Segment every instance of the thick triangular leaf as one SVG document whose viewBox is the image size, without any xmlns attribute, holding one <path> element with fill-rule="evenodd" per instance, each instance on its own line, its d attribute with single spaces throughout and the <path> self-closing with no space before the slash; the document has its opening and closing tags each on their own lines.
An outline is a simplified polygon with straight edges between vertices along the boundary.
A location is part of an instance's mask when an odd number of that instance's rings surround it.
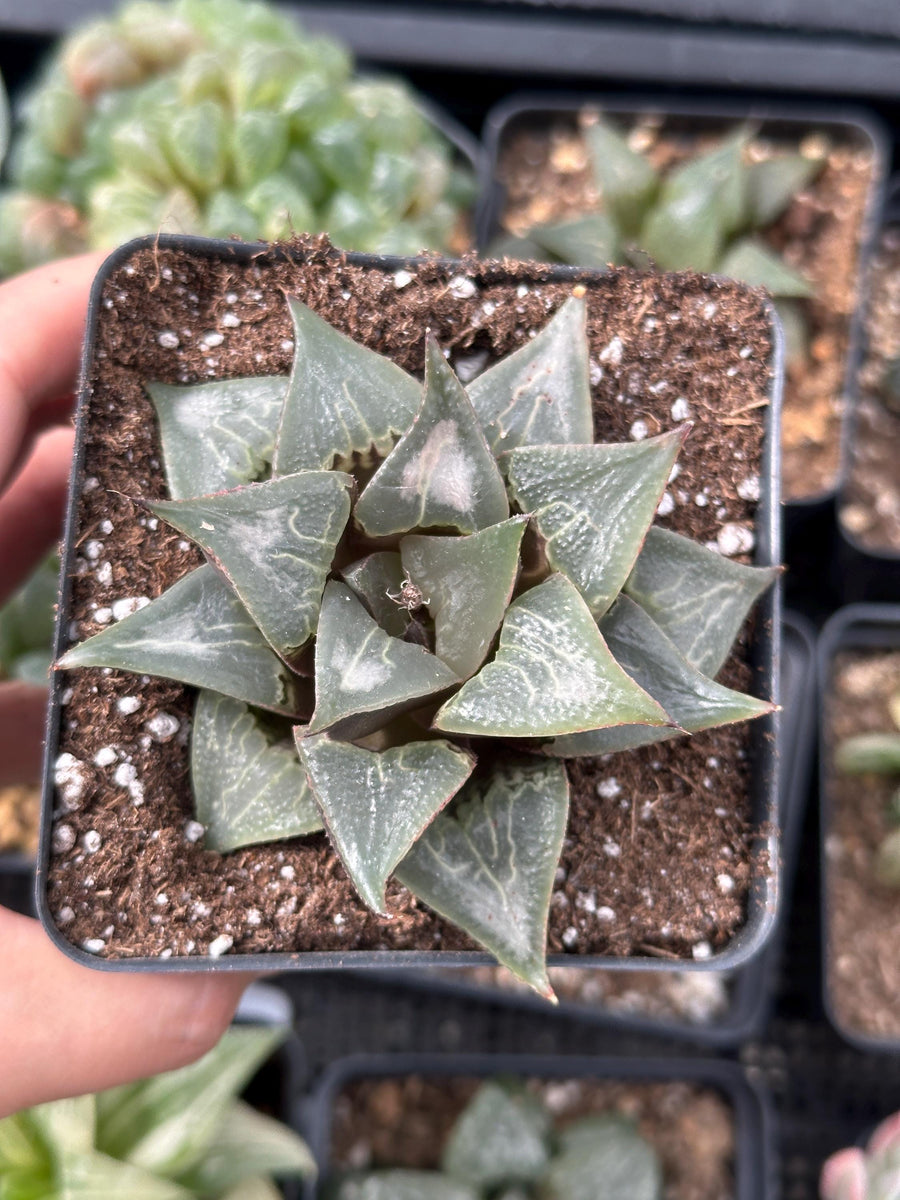
<svg viewBox="0 0 900 1200">
<path fill-rule="evenodd" d="M 368 1172 L 362 1176 L 344 1178 L 336 1190 L 334 1200 L 480 1200 L 478 1192 L 437 1172 L 399 1169 L 387 1169 Z"/>
<path fill-rule="evenodd" d="M 469 399 L 435 341 L 430 335 L 426 346 L 425 397 L 414 423 L 371 479 L 356 505 L 355 518 L 368 535 L 385 536 L 420 528 L 443 527 L 469 533 L 502 521 L 510 515 L 505 487 Z"/>
<path fill-rule="evenodd" d="M 520 544 L 527 522 L 526 517 L 517 517 L 465 537 L 431 537 L 412 535 L 401 540 L 400 547 L 403 569 L 420 590 L 435 623 L 436 653 L 462 679 L 468 678 L 478 669 L 486 657 L 509 604 L 518 573 Z"/>
<path fill-rule="evenodd" d="M 198 1166 L 235 1097 L 284 1038 L 284 1031 L 278 1028 L 232 1027 L 212 1050 L 196 1062 L 185 1067 L 150 1078 L 135 1086 L 113 1089 L 98 1096 L 98 1149 L 165 1177 L 176 1178 Z M 131 1195 L 126 1189 L 119 1195 Z"/>
<path fill-rule="evenodd" d="M 62 1156 L 90 1152 L 94 1147 L 96 1128 L 96 1104 L 93 1094 L 79 1097 L 62 1099 L 35 1106 L 29 1112 L 31 1123 L 43 1141 L 51 1150 L 57 1162 Z"/>
<path fill-rule="evenodd" d="M 568 782 L 561 763 L 512 763 L 497 769 L 489 779 L 471 781 L 450 815 L 439 814 L 394 873 L 399 881 L 434 910 L 467 932 L 515 975 L 548 999 L 554 999 L 546 971 L 545 949 L 549 903 L 565 831 L 568 808 Z"/>
<path fill-rule="evenodd" d="M 278 424 L 287 386 L 287 377 L 265 376 L 182 386 L 152 383 L 146 387 L 156 409 L 160 427 L 165 473 L 171 498 L 179 499 L 208 494 L 245 484 L 261 477 L 272 458 Z"/>
<path fill-rule="evenodd" d="M 535 241 L 554 259 L 564 263 L 604 270 L 616 261 L 619 251 L 619 240 L 616 228 L 608 216 L 597 211 L 569 220 L 537 225 L 528 230 L 529 239 Z"/>
<path fill-rule="evenodd" d="M 586 308 L 583 300 L 573 297 L 566 301 L 536 337 L 483 373 L 468 385 L 467 391 L 493 451 L 498 454 L 522 445 L 579 444 L 593 442 L 593 425 L 589 377 L 589 352 L 586 333 Z"/>
<path fill-rule="evenodd" d="M 776 297 L 803 298 L 811 296 L 814 290 L 811 284 L 803 275 L 789 267 L 781 258 L 752 238 L 744 238 L 735 242 L 724 255 L 717 267 L 717 271 L 721 274 L 754 286 L 763 287 Z"/>
<path fill-rule="evenodd" d="M 202 1196 L 218 1196 L 234 1185 L 257 1176 L 310 1177 L 316 1174 L 315 1162 L 305 1142 L 290 1127 L 259 1112 L 240 1100 L 233 1104 L 224 1117 L 198 1166 L 178 1179 L 180 1183 Z"/>
<path fill-rule="evenodd" d="M 195 709 L 191 745 L 191 781 L 197 819 L 205 826 L 205 846 L 222 854 L 242 846 L 270 842 L 311 833 L 322 828 L 321 818 L 291 740 L 273 742 L 258 718 L 245 704 L 215 692 L 200 690 Z"/>
<path fill-rule="evenodd" d="M 392 551 L 378 551 L 344 569 L 340 573 L 345 582 L 364 603 L 368 610 L 382 628 L 392 636 L 401 638 L 409 622 L 409 612 L 390 597 L 399 596 L 404 577 L 400 553 Z"/>
<path fill-rule="evenodd" d="M 875 731 L 847 738 L 839 743 L 836 750 L 835 763 L 839 770 L 850 773 L 900 774 L 900 733 Z"/>
<path fill-rule="evenodd" d="M 379 752 L 332 740 L 326 735 L 303 737 L 298 729 L 296 742 L 332 842 L 361 897 L 376 912 L 385 913 L 384 883 L 426 826 L 462 786 L 474 768 L 474 757 L 444 741 L 420 741 Z"/>
<path fill-rule="evenodd" d="M 689 662 L 706 676 L 715 677 L 724 663 L 750 609 L 758 598 L 775 580 L 780 572 L 778 567 L 760 568 L 743 565 L 678 534 L 652 526 L 624 589 L 652 618 L 674 643 Z"/>
<path fill-rule="evenodd" d="M 505 1184 L 530 1183 L 537 1179 L 547 1163 L 549 1123 L 547 1111 L 539 1099 L 524 1090 L 489 1081 L 482 1085 L 455 1123 L 442 1154 L 442 1169 L 448 1174 L 475 1188 L 492 1189 Z"/>
<path fill-rule="evenodd" d="M 6 1173 L 15 1169 L 39 1171 L 50 1162 L 50 1155 L 31 1121 L 29 1112 L 21 1112 L 0 1119 L 0 1179 Z"/>
<path fill-rule="evenodd" d="M 509 455 L 509 480 L 514 499 L 523 511 L 531 514 L 546 545 L 547 561 L 576 584 L 595 616 L 602 615 L 618 595 L 634 564 L 689 426 L 685 426 L 644 441 L 624 444 L 518 448 Z"/>
<path fill-rule="evenodd" d="M 254 1177 L 243 1180 L 217 1197 L 216 1200 L 283 1200 L 283 1191 L 272 1181 L 264 1177 Z"/>
<path fill-rule="evenodd" d="M 125 1196 L 130 1200 L 194 1200 L 193 1193 L 172 1182 L 138 1166 L 118 1160 L 97 1151 L 64 1156 L 58 1167 L 56 1188 L 53 1193 L 55 1200 L 121 1200 Z"/>
<path fill-rule="evenodd" d="M 741 126 L 718 146 L 711 150 L 690 158 L 669 173 L 663 182 L 663 197 L 668 198 L 681 197 L 691 193 L 704 193 L 715 202 L 715 217 L 726 235 L 731 235 L 745 224 L 747 215 L 747 180 L 743 157 L 749 134 L 747 126 Z"/>
<path fill-rule="evenodd" d="M 596 755 L 652 743 L 678 735 L 679 731 L 692 732 L 762 716 L 774 710 L 772 704 L 724 687 L 696 670 L 642 608 L 627 596 L 622 596 L 600 623 L 600 629 L 611 651 L 627 673 L 662 705 L 680 729 L 672 731 L 649 730 L 638 727 L 595 731 L 557 739 L 545 750 L 561 757 Z"/>
<path fill-rule="evenodd" d="M 648 204 L 652 199 L 659 185 L 657 174 L 647 158 L 630 148 L 625 137 L 602 117 L 584 128 L 584 136 L 589 150 L 593 173 L 604 209 L 614 214 L 618 225 L 630 234 L 636 233 Z"/>
<path fill-rule="evenodd" d="M 61 668 L 106 667 L 174 679 L 198 687 L 214 690 L 263 708 L 295 716 L 300 708 L 298 681 L 265 641 L 227 582 L 208 564 L 187 574 L 153 602 L 69 650 L 56 665 Z"/>
<path fill-rule="evenodd" d="M 748 220 L 752 228 L 764 228 L 780 217 L 794 197 L 810 183 L 822 170 L 824 159 L 807 157 L 799 154 L 781 154 L 769 159 L 749 164 L 746 168 Z"/>
<path fill-rule="evenodd" d="M 281 475 L 309 469 L 351 468 L 356 454 L 367 461 L 373 448 L 378 455 L 387 455 L 395 438 L 409 428 L 421 403 L 422 389 L 418 382 L 390 360 L 348 338 L 295 298 L 289 298 L 295 341 L 294 363 L 285 400 L 275 451 L 274 474 Z"/>
<path fill-rule="evenodd" d="M 534 261 L 539 262 L 550 261 L 544 248 L 537 241 L 530 237 L 521 237 L 511 233 L 503 233 L 491 240 L 483 257 L 490 258 L 510 258 L 517 261 Z"/>
<path fill-rule="evenodd" d="M 544 737 L 627 723 L 668 724 L 671 717 L 621 669 L 602 638 L 589 610 L 571 582 L 562 575 L 555 575 L 518 598 L 509 609 L 503 625 L 496 657 L 441 707 L 434 720 L 435 728 L 454 733 L 508 737 Z"/>
<path fill-rule="evenodd" d="M 316 709 L 305 732 L 312 734 L 329 728 L 339 737 L 358 738 L 383 726 L 393 717 L 415 705 L 425 697 L 436 696 L 459 682 L 456 675 L 439 659 L 420 646 L 389 636 L 366 611 L 359 600 L 345 585 L 332 581 L 325 587 L 316 642 Z"/>
<path fill-rule="evenodd" d="M 631 1123 L 616 1116 L 587 1116 L 565 1129 L 561 1136 L 560 1150 L 548 1167 L 541 1181 L 541 1194 L 556 1200 L 661 1200 L 663 1189 L 662 1169 L 656 1152 L 640 1135 Z"/>
<path fill-rule="evenodd" d="M 150 503 L 149 509 L 199 544 L 228 580 L 266 639 L 281 656 L 290 662 L 315 633 L 321 597 L 335 550 L 350 515 L 351 476 L 331 471 L 308 471 L 186 501 Z"/>
</svg>

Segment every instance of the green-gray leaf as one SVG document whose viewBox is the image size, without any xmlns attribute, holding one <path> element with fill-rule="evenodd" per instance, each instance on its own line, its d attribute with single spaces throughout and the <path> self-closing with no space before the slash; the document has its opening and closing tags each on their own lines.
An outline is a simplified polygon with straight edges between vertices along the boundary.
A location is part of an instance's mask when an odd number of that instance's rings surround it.
<svg viewBox="0 0 900 1200">
<path fill-rule="evenodd" d="M 316 644 L 316 710 L 305 732 L 312 734 L 329 728 L 338 736 L 350 738 L 360 737 L 383 726 L 394 716 L 414 706 L 425 697 L 435 696 L 458 683 L 457 676 L 439 659 L 420 646 L 389 636 L 366 611 L 361 603 L 348 587 L 332 580 L 325 586 Z"/>
<path fill-rule="evenodd" d="M 363 901 L 377 913 L 385 914 L 385 885 L 388 877 L 432 819 L 461 788 L 474 766 L 474 757 L 444 741 L 420 741 L 378 752 L 330 739 L 326 734 L 304 738 L 297 729 L 296 743 L 333 844 Z"/>
<path fill-rule="evenodd" d="M 505 1184 L 529 1183 L 537 1179 L 547 1162 L 549 1123 L 547 1112 L 541 1102 L 521 1088 L 514 1089 L 489 1080 L 482 1085 L 457 1120 L 446 1143 L 442 1157 L 442 1168 L 448 1174 L 477 1189 L 492 1189 Z"/>
<path fill-rule="evenodd" d="M 573 580 L 597 618 L 603 614 L 618 595 L 636 560 L 688 428 L 684 426 L 651 439 L 634 443 L 518 448 L 509 455 L 509 479 L 513 497 L 523 511 L 531 513 L 546 544 L 547 562 Z"/>
<path fill-rule="evenodd" d="M 557 573 L 519 597 L 508 609 L 496 656 L 437 712 L 433 727 L 448 732 L 506 737 L 554 737 L 605 726 L 635 723 L 658 726 L 671 723 L 666 711 L 621 669 L 600 634 L 592 616 L 572 582 Z"/>
<path fill-rule="evenodd" d="M 516 517 L 468 536 L 459 538 L 410 535 L 400 541 L 402 568 L 420 589 L 435 623 L 436 654 L 463 680 L 476 672 L 486 657 L 509 604 L 519 569 L 519 549 L 528 518 Z"/>
<path fill-rule="evenodd" d="M 335 551 L 350 514 L 351 477 L 334 471 L 306 471 L 196 499 L 150 503 L 150 509 L 201 546 L 215 566 L 225 575 L 265 638 L 281 657 L 290 663 L 315 633 L 322 593 Z"/>
<path fill-rule="evenodd" d="M 297 299 L 291 298 L 289 303 L 294 326 L 295 354 L 275 451 L 274 473 L 280 475 L 307 469 L 351 468 L 355 454 L 367 459 L 373 449 L 380 456 L 388 453 L 396 436 L 409 429 L 421 402 L 421 385 L 393 362 L 342 334 Z"/>
<path fill-rule="evenodd" d="M 368 1172 L 362 1176 L 345 1178 L 338 1187 L 334 1200 L 479 1200 L 479 1194 L 468 1187 L 436 1172 L 400 1169 L 389 1169 Z"/>
<path fill-rule="evenodd" d="M 845 772 L 858 773 L 900 774 L 900 732 L 872 732 L 857 735 L 843 740 L 837 747 L 835 762 L 838 769 Z"/>
<path fill-rule="evenodd" d="M 528 232 L 529 239 L 534 241 L 554 259 L 564 263 L 604 270 L 616 261 L 619 250 L 619 241 L 616 227 L 605 214 L 597 212 L 564 221 L 533 226 Z"/>
<path fill-rule="evenodd" d="M 130 1200 L 195 1200 L 193 1193 L 170 1181 L 138 1166 L 119 1160 L 97 1151 L 65 1156 L 59 1163 L 56 1175 L 56 1186 L 51 1195 L 58 1200 L 121 1200 L 125 1196 Z"/>
<path fill-rule="evenodd" d="M 288 1126 L 257 1111 L 245 1103 L 237 1100 L 226 1113 L 203 1157 L 195 1169 L 180 1177 L 179 1182 L 201 1196 L 218 1196 L 235 1185 L 256 1176 L 303 1177 L 315 1176 L 315 1163 L 305 1142 Z"/>
<path fill-rule="evenodd" d="M 301 705 L 297 679 L 263 638 L 227 582 L 207 564 L 187 574 L 153 602 L 69 650 L 58 662 L 58 668 L 107 667 L 173 679 L 201 688 L 208 688 L 275 712 L 296 716 Z"/>
<path fill-rule="evenodd" d="M 775 580 L 780 572 L 778 567 L 758 568 L 738 563 L 680 535 L 652 526 L 624 589 L 653 619 L 691 664 L 705 675 L 715 678 L 724 663 L 750 609 L 758 598 Z"/>
<path fill-rule="evenodd" d="M 288 380 L 280 375 L 213 382 L 187 386 L 152 383 L 146 386 L 159 420 L 165 472 L 171 498 L 180 499 L 209 494 L 248 483 L 262 476 L 273 455 L 277 428 Z"/>
<path fill-rule="evenodd" d="M 48 1150 L 43 1144 L 31 1120 L 29 1112 L 23 1111 L 0 1119 L 0 1178 L 5 1174 L 14 1170 L 37 1171 L 49 1166 L 50 1158 Z"/>
<path fill-rule="evenodd" d="M 394 551 L 378 551 L 342 570 L 339 574 L 362 601 L 384 631 L 395 637 L 402 637 L 409 622 L 409 612 L 391 598 L 391 594 L 399 597 L 404 575 L 400 554 Z"/>
<path fill-rule="evenodd" d="M 554 999 L 545 966 L 545 946 L 550 898 L 565 831 L 568 808 L 568 782 L 561 763 L 510 763 L 496 770 L 487 782 L 474 780 L 466 788 L 451 815 L 439 814 L 394 873 L 399 881 L 434 910 L 467 932 L 514 974 L 546 998 Z"/>
<path fill-rule="evenodd" d="M 355 518 L 370 536 L 386 536 L 419 528 L 444 527 L 470 533 L 505 520 L 510 514 L 505 487 L 470 400 L 431 335 L 426 345 L 425 397 L 414 423 L 371 479 L 356 505 Z"/>
<path fill-rule="evenodd" d="M 718 273 L 751 285 L 765 288 L 776 297 L 803 298 L 811 296 L 814 290 L 810 282 L 801 274 L 791 268 L 778 256 L 754 239 L 744 238 L 735 242 L 724 255 L 717 267 Z"/>
<path fill-rule="evenodd" d="M 655 1151 L 629 1122 L 614 1116 L 588 1116 L 568 1127 L 562 1134 L 560 1152 L 551 1162 L 541 1181 L 540 1195 L 548 1200 L 661 1200 L 663 1183 L 661 1166 Z"/>
<path fill-rule="evenodd" d="M 89 1152 L 93 1149 L 96 1129 L 96 1104 L 93 1094 L 79 1097 L 62 1099 L 35 1106 L 29 1112 L 31 1122 L 43 1140 L 51 1149 L 56 1160 L 62 1156 Z"/>
<path fill-rule="evenodd" d="M 466 389 L 493 451 L 498 454 L 521 445 L 580 444 L 593 442 L 593 425 L 589 377 L 589 352 L 586 333 L 586 308 L 584 300 L 572 297 L 563 305 L 536 337 L 473 380 Z"/>
<path fill-rule="evenodd" d="M 659 185 L 657 174 L 648 159 L 630 148 L 625 137 L 602 117 L 585 128 L 584 135 L 589 150 L 593 173 L 604 207 L 615 215 L 617 223 L 627 232 L 633 234 L 639 229 L 642 218 Z"/>
<path fill-rule="evenodd" d="M 197 818 L 205 827 L 205 846 L 222 854 L 244 846 L 309 834 L 322 828 L 320 815 L 291 741 L 272 742 L 257 717 L 245 704 L 215 692 L 200 690 L 195 708 L 191 744 L 191 780 Z"/>
<path fill-rule="evenodd" d="M 811 182 L 822 170 L 825 160 L 796 154 L 783 154 L 748 165 L 746 169 L 748 216 L 752 228 L 765 228 L 781 216 L 795 196 Z"/>
</svg>

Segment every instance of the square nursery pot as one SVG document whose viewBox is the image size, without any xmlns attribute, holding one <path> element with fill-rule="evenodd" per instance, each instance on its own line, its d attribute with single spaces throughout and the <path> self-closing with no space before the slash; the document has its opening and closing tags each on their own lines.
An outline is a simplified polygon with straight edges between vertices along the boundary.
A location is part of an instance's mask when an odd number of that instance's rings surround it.
<svg viewBox="0 0 900 1200">
<path fill-rule="evenodd" d="M 781 652 L 782 753 L 779 771 L 779 813 L 782 869 L 780 902 L 774 934 L 762 954 L 743 968 L 715 975 L 679 974 L 672 971 L 645 971 L 630 977 L 627 972 L 608 973 L 601 983 L 603 972 L 570 974 L 568 983 L 550 974 L 560 1001 L 553 1014 L 610 1029 L 689 1040 L 698 1045 L 733 1048 L 762 1034 L 771 1012 L 793 877 L 797 863 L 815 744 L 815 632 L 810 622 L 802 615 L 785 610 L 782 621 Z M 545 1013 L 547 1004 L 508 977 L 505 985 L 497 981 L 493 968 L 437 969 L 428 971 L 383 973 L 383 982 L 490 1003 L 501 1003 Z"/>
<path fill-rule="evenodd" d="M 25 915 L 34 915 L 34 860 L 26 855 L 8 853 L 0 855 L 0 907 L 5 907 Z"/>
<path fill-rule="evenodd" d="M 163 237 L 132 242 L 109 258 L 94 286 L 84 360 L 56 642 L 56 654 L 98 627 L 94 614 L 121 601 L 126 611 L 175 582 L 200 561 L 194 550 L 127 499 L 141 492 L 163 496 L 157 427 L 142 385 L 152 376 L 173 382 L 287 371 L 293 350 L 283 290 L 306 300 L 336 325 L 417 372 L 422 348 L 407 326 L 432 327 L 458 367 L 484 360 L 490 337 L 524 341 L 523 322 L 545 322 L 547 305 L 584 287 L 594 356 L 611 343 L 623 358 L 620 336 L 656 339 L 657 357 L 686 389 L 710 387 L 728 413 L 754 395 L 751 415 L 736 426 L 698 403 L 697 427 L 680 455 L 684 476 L 708 480 L 715 503 L 692 508 L 689 519 L 701 541 L 741 529 L 758 565 L 780 562 L 778 429 L 782 366 L 780 330 L 767 303 L 743 286 L 699 276 L 658 276 L 519 265 L 389 259 L 339 254 L 321 240 L 301 239 L 287 249 Z M 55 673 L 51 688 L 37 893 L 42 923 L 56 943 L 79 962 L 122 970 L 258 970 L 476 965 L 493 961 L 392 884 L 390 921 L 366 913 L 321 835 L 219 855 L 203 850 L 192 815 L 186 745 L 194 694 L 189 687 L 102 669 Z M 639 751 L 629 769 L 652 773 L 647 795 L 672 810 L 676 829 L 693 814 L 685 878 L 693 888 L 701 845 L 712 850 L 677 943 L 662 925 L 646 867 L 622 854 L 632 878 L 623 929 L 630 945 L 612 942 L 602 919 L 583 918 L 582 953 L 563 953 L 569 918 L 551 904 L 550 964 L 710 971 L 740 967 L 759 952 L 772 930 L 779 891 L 777 712 L 752 722 Z M 724 679 L 778 703 L 780 591 L 777 583 L 761 599 Z M 617 402 L 619 367 L 607 361 L 606 380 L 594 389 L 596 437 L 625 440 L 635 418 L 668 427 L 670 406 L 648 392 L 625 412 Z M 663 893 L 676 910 L 684 881 L 670 887 L 671 839 L 650 808 L 641 828 L 643 854 L 656 845 Z M 596 760 L 584 760 L 587 820 L 635 837 L 620 801 L 594 799 Z M 758 504 L 735 492 L 730 455 L 761 483 Z M 570 824 L 570 854 L 595 862 Z M 716 892 L 716 875 L 733 870 L 736 888 Z M 603 883 L 614 873 L 616 845 L 603 855 Z M 752 328 L 757 355 L 739 353 Z M 704 448 L 713 441 L 724 449 L 703 463 Z M 705 317 L 713 294 L 720 316 Z"/>
<path fill-rule="evenodd" d="M 649 1089 L 655 1090 L 660 1109 L 666 1112 L 666 1085 L 679 1089 L 677 1101 L 673 1096 L 661 1124 L 668 1129 L 668 1146 L 662 1153 L 666 1197 L 692 1196 L 690 1170 L 697 1162 L 697 1148 L 672 1137 L 672 1120 L 685 1103 L 714 1105 L 716 1114 L 732 1120 L 733 1152 L 726 1182 L 701 1194 L 734 1196 L 734 1200 L 765 1200 L 776 1195 L 771 1148 L 773 1114 L 767 1096 L 750 1084 L 739 1065 L 715 1059 L 538 1056 L 508 1055 L 419 1055 L 361 1056 L 335 1061 L 306 1103 L 305 1134 L 319 1166 L 319 1186 L 307 1184 L 304 1200 L 325 1196 L 338 1168 L 349 1165 L 341 1153 L 377 1137 L 378 1165 L 436 1166 L 449 1126 L 482 1079 L 528 1080 L 539 1093 L 546 1086 L 548 1103 L 554 1090 L 564 1112 L 566 1091 L 575 1092 L 587 1107 L 593 1092 L 601 1111 L 608 1104 L 599 1100 L 600 1089 L 614 1087 L 626 1113 L 639 1112 L 643 1093 L 648 1117 L 654 1106 Z M 684 1125 L 709 1132 L 713 1126 L 712 1110 L 708 1109 Z M 380 1105 L 378 1090 L 390 1087 L 390 1097 Z M 641 1122 L 642 1133 L 653 1143 L 653 1131 Z M 394 1144 L 403 1160 L 388 1161 Z M 610 1096 L 608 1108 L 615 1108 L 616 1100 Z"/>
<path fill-rule="evenodd" d="M 828 1017 L 841 1036 L 861 1050 L 900 1052 L 900 988 L 896 981 L 900 907 L 897 890 L 880 886 L 872 876 L 875 850 L 892 828 L 887 809 L 896 778 L 871 774 L 841 774 L 834 763 L 836 745 L 844 736 L 895 729 L 887 706 L 890 696 L 900 690 L 900 605 L 854 605 L 838 611 L 824 627 L 818 645 L 820 748 L 821 901 L 824 1005 Z"/>
<path fill-rule="evenodd" d="M 837 591 L 843 603 L 888 602 L 900 600 L 900 472 L 900 371 L 890 372 L 890 362 L 900 360 L 900 178 L 894 177 L 888 188 L 881 225 L 870 266 L 866 303 L 863 307 L 863 349 L 849 421 L 848 464 L 838 501 Z"/>
<path fill-rule="evenodd" d="M 580 114 L 600 111 L 625 130 L 642 123 L 661 134 L 655 146 L 682 159 L 693 144 L 707 148 L 745 122 L 758 132 L 754 140 L 796 152 L 806 139 L 827 138 L 831 149 L 827 166 L 805 194 L 761 237 L 779 253 L 786 244 L 798 252 L 803 270 L 813 273 L 819 298 L 797 301 L 809 325 L 809 351 L 823 356 L 812 372 L 787 365 L 784 404 L 782 460 L 786 558 L 792 569 L 789 590 L 800 571 L 819 577 L 818 563 L 830 555 L 836 492 L 845 475 L 846 449 L 845 394 L 852 394 L 861 355 L 860 294 L 877 225 L 887 153 L 885 131 L 865 112 L 824 108 L 804 109 L 781 104 L 681 105 L 664 96 L 576 95 L 525 95 L 502 102 L 489 115 L 485 127 L 488 172 L 477 216 L 481 251 L 505 228 L 510 214 L 517 231 L 530 223 L 529 212 L 542 222 L 577 216 L 597 205 L 588 187 L 591 168 L 578 132 Z M 839 215 L 822 218 L 829 206 L 839 205 Z M 553 137 L 554 154 L 547 154 Z M 839 246 L 842 260 L 833 257 Z"/>
</svg>

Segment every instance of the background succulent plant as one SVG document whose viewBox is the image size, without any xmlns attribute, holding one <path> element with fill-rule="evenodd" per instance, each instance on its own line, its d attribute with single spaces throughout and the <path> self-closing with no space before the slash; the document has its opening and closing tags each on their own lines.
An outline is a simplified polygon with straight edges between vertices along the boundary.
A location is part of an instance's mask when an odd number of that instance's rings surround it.
<svg viewBox="0 0 900 1200">
<path fill-rule="evenodd" d="M 621 750 L 768 713 L 772 706 L 714 682 L 750 606 L 777 572 L 739 564 L 651 524 L 688 426 L 628 444 L 594 444 L 584 299 L 573 295 L 530 342 L 462 387 L 433 338 L 426 342 L 424 386 L 393 363 L 346 337 L 297 300 L 289 300 L 296 351 L 291 375 L 180 386 L 151 384 L 171 500 L 139 501 L 202 548 L 209 560 L 144 608 L 71 649 L 58 664 L 65 668 L 101 666 L 173 678 L 200 689 L 193 725 L 191 780 L 207 846 L 220 851 L 326 829 L 361 898 L 376 912 L 385 912 L 385 882 L 393 874 L 421 900 L 463 929 L 539 992 L 552 997 L 544 962 L 549 901 L 566 825 L 569 787 L 562 758 Z"/>
<path fill-rule="evenodd" d="M 900 692 L 888 702 L 895 729 L 891 731 L 864 733 L 845 739 L 836 748 L 835 762 L 838 769 L 848 773 L 867 775 L 881 775 L 900 778 Z M 900 786 L 892 794 L 887 817 L 897 827 L 882 840 L 875 857 L 874 872 L 877 881 L 886 886 L 900 889 Z"/>
<path fill-rule="evenodd" d="M 233 1026 L 214 1049 L 196 1063 L 182 1069 L 92 1095 L 46 1103 L 0 1120 L 0 1195 L 21 1200 L 48 1200 L 110 1196 L 141 1200 L 278 1200 L 282 1195 L 271 1176 L 307 1177 L 316 1171 L 306 1144 L 289 1128 L 235 1098 L 284 1038 L 283 1030 Z"/>
<path fill-rule="evenodd" d="M 896 1200 L 900 1193 L 900 1114 L 896 1114 L 881 1123 L 872 1135 L 865 1149 L 854 1147 L 839 1152 L 828 1159 L 823 1168 L 820 1181 L 820 1200 Z"/>
<path fill-rule="evenodd" d="M 59 572 L 59 560 L 55 552 L 38 566 L 26 582 L 0 609 L 0 679 L 13 679 L 46 685 L 52 660 L 52 641 Z"/>
<path fill-rule="evenodd" d="M 454 164 L 452 148 L 422 113 L 419 100 L 399 80 L 354 78 L 349 54 L 333 39 L 306 35 L 286 13 L 244 0 L 133 0 L 114 16 L 93 21 L 63 41 L 22 107 L 9 161 L 9 185 L 0 202 L 0 271 L 7 273 L 87 247 L 109 248 L 134 236 L 161 231 L 268 240 L 327 229 L 333 242 L 346 248 L 394 253 L 448 248 L 459 233 L 460 213 L 473 197 L 470 175 Z"/>
<path fill-rule="evenodd" d="M 442 1154 L 440 1170 L 379 1169 L 347 1175 L 334 1190 L 335 1200 L 484 1200 L 488 1197 L 517 1200 L 540 1197 L 544 1200 L 662 1200 L 662 1170 L 656 1153 L 628 1118 L 615 1114 L 585 1116 L 555 1131 L 550 1114 L 540 1098 L 512 1081 L 488 1081 L 481 1086 L 451 1129 Z"/>
</svg>

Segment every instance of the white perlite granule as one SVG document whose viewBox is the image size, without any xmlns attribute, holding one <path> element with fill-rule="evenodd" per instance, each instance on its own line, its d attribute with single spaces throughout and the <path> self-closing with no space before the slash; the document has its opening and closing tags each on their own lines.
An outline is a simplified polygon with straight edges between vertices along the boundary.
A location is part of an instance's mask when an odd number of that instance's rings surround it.
<svg viewBox="0 0 900 1200">
<path fill-rule="evenodd" d="M 161 712 L 148 719 L 145 723 L 145 727 L 156 743 L 166 743 L 176 736 L 180 728 L 180 720 L 173 715 L 165 712 Z"/>
<path fill-rule="evenodd" d="M 88 938 L 81 943 L 82 949 L 89 953 L 94 954 L 100 953 L 106 948 L 106 944 L 102 938 Z"/>
<path fill-rule="evenodd" d="M 139 697 L 135 696 L 126 696 L 118 699 L 116 703 L 116 707 L 119 712 L 124 715 L 130 715 L 136 712 L 141 706 L 141 701 Z"/>
<path fill-rule="evenodd" d="M 115 749 L 111 746 L 106 746 L 97 751 L 94 756 L 93 761 L 96 766 L 103 768 L 111 765 L 117 761 L 118 755 Z"/>
<path fill-rule="evenodd" d="M 184 839 L 190 843 L 196 843 L 202 839 L 205 831 L 204 825 L 195 820 L 188 820 L 184 827 Z"/>
<path fill-rule="evenodd" d="M 716 545 L 720 553 L 725 556 L 732 556 L 742 553 L 747 553 L 752 550 L 755 544 L 755 538 L 752 530 L 743 525 L 731 522 L 722 526 L 716 537 Z"/>
<path fill-rule="evenodd" d="M 120 621 L 147 606 L 150 602 L 149 598 L 144 596 L 133 596 L 119 599 L 114 602 L 111 607 L 113 619 L 116 621 Z"/>
<path fill-rule="evenodd" d="M 85 852 L 89 854 L 94 854 L 101 848 L 102 842 L 102 838 L 98 831 L 94 830 L 89 830 L 83 835 L 82 842 Z"/>
<path fill-rule="evenodd" d="M 63 854 L 72 849 L 75 844 L 76 838 L 75 832 L 71 825 L 64 824 L 59 824 L 54 828 L 52 836 L 52 849 L 55 854 Z"/>
<path fill-rule="evenodd" d="M 177 334 L 171 330 L 163 330 L 158 334 L 157 339 L 159 345 L 165 349 L 177 349 L 180 343 Z"/>
<path fill-rule="evenodd" d="M 71 811 L 79 807 L 89 777 L 87 769 L 84 763 L 74 757 L 71 753 L 64 752 L 57 757 L 54 766 L 54 782 L 59 792 L 60 801 L 64 810 Z"/>
<path fill-rule="evenodd" d="M 207 952 L 210 957 L 217 958 L 221 956 L 233 947 L 233 937 L 227 934 L 219 934 L 210 944 Z"/>
</svg>

